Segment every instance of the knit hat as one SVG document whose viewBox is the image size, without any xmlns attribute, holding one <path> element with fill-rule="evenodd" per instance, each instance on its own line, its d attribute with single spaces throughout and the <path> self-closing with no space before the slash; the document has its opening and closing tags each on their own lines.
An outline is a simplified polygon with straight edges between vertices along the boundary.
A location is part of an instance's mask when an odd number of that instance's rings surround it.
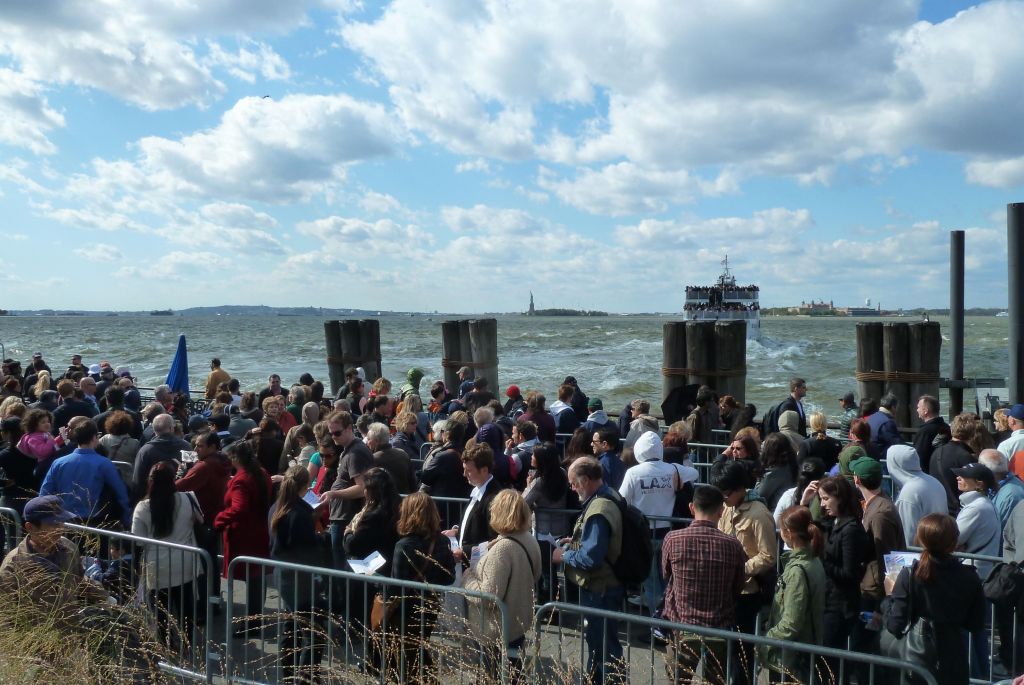
<svg viewBox="0 0 1024 685">
<path fill-rule="evenodd" d="M 588 410 L 603 410 L 603 403 L 601 399 L 595 397 L 589 399 L 587 405 Z"/>
</svg>

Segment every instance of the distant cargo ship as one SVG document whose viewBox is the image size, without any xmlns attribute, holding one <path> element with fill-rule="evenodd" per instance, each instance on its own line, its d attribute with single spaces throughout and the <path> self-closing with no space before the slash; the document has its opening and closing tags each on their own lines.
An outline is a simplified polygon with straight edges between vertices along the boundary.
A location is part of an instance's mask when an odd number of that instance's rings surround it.
<svg viewBox="0 0 1024 685">
<path fill-rule="evenodd" d="M 150 316 L 171 316 L 174 314 L 173 310 L 168 309 L 166 310 L 154 310 L 150 312 Z"/>
<path fill-rule="evenodd" d="M 728 255 L 722 260 L 723 272 L 713 286 L 687 286 L 683 315 L 685 321 L 716 321 L 745 320 L 748 339 L 760 339 L 760 320 L 759 287 L 755 285 L 738 286 L 728 267 Z"/>
</svg>

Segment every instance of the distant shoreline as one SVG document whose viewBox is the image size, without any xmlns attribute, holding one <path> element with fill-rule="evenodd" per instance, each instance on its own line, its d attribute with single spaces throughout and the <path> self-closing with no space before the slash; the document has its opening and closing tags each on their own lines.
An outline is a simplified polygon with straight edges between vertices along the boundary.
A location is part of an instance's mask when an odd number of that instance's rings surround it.
<svg viewBox="0 0 1024 685">
<path fill-rule="evenodd" d="M 196 307 L 177 310 L 160 310 L 160 315 L 154 317 L 153 310 L 128 311 L 102 310 L 95 311 L 67 309 L 9 310 L 0 316 L 15 317 L 76 317 L 87 316 L 102 317 L 106 316 L 143 317 L 157 319 L 185 317 L 246 316 L 310 316 L 328 318 L 404 317 L 451 318 L 507 317 L 530 316 L 526 311 L 506 312 L 455 313 L 447 312 L 410 312 L 375 310 L 302 307 L 283 307 L 227 305 L 215 307 Z M 944 317 L 949 315 L 949 309 L 904 309 L 901 316 L 894 314 L 874 316 L 852 316 L 837 314 L 797 314 L 776 312 L 783 308 L 772 308 L 777 311 L 762 310 L 762 317 L 831 318 L 862 320 L 880 318 L 920 319 L 926 314 L 933 317 Z M 554 308 L 537 310 L 533 317 L 656 317 L 683 316 L 682 312 L 648 312 L 622 313 L 588 310 Z M 992 317 L 1007 310 L 1003 308 L 972 308 L 965 310 L 965 316 Z"/>
</svg>

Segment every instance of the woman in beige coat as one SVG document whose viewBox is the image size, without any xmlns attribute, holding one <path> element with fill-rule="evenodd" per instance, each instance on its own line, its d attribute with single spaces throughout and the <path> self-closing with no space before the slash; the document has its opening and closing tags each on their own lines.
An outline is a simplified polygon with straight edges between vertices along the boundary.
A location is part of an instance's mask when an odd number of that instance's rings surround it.
<svg viewBox="0 0 1024 685">
<path fill-rule="evenodd" d="M 499 536 L 489 542 L 485 553 L 475 567 L 465 571 L 463 585 L 465 589 L 493 594 L 503 601 L 508 610 L 509 632 L 505 637 L 507 646 L 511 649 L 520 648 L 532 623 L 534 614 L 534 589 L 541 574 L 540 548 L 530 531 L 531 515 L 529 507 L 519 493 L 511 488 L 499 492 L 494 498 L 489 509 L 491 527 Z M 502 623 L 500 611 L 494 603 L 470 598 L 469 625 L 483 646 L 493 645 L 500 635 Z"/>
</svg>

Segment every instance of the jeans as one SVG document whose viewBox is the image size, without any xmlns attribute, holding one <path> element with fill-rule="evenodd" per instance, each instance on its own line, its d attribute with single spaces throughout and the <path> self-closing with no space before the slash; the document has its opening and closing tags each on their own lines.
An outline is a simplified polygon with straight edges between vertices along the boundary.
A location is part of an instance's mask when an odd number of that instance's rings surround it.
<svg viewBox="0 0 1024 685">
<path fill-rule="evenodd" d="M 607 682 L 626 682 L 622 667 L 623 659 L 623 649 L 618 637 L 618 619 L 606 619 L 590 616 L 587 620 L 587 625 L 584 635 L 587 646 L 587 668 L 592 685 L 603 685 Z M 621 611 L 624 594 L 624 586 L 618 585 L 607 588 L 603 594 L 580 588 L 581 606 L 611 611 Z"/>
<path fill-rule="evenodd" d="M 644 601 L 650 614 L 654 616 L 664 593 L 664 582 L 661 570 L 661 549 L 662 541 L 669 528 L 662 528 L 654 530 L 654 551 L 652 567 L 647 578 L 643 583 Z"/>
<path fill-rule="evenodd" d="M 348 571 L 347 559 L 343 546 L 344 532 L 345 524 L 337 521 L 330 522 L 330 533 L 332 552 L 332 558 L 335 570 Z"/>
</svg>

